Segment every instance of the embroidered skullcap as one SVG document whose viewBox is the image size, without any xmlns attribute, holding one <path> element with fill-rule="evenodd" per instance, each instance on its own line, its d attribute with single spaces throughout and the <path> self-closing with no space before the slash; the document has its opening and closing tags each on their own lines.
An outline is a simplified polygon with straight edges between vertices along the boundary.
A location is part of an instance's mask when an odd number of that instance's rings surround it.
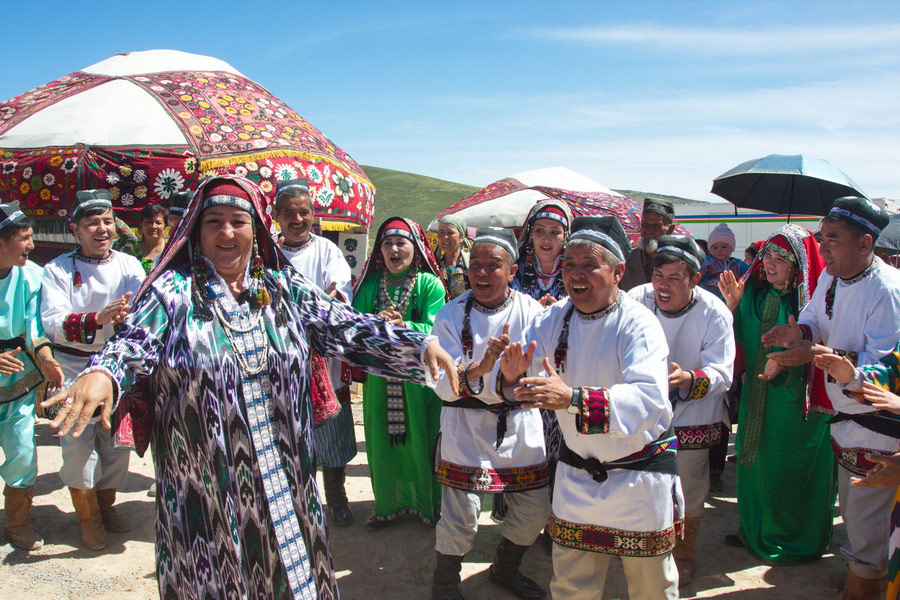
<svg viewBox="0 0 900 600">
<path fill-rule="evenodd" d="M 476 232 L 476 236 L 474 241 L 474 245 L 483 244 L 495 244 L 506 250 L 514 262 L 518 260 L 517 241 L 514 232 L 506 228 L 490 227 L 479 227 Z"/>
<path fill-rule="evenodd" d="M 644 201 L 643 208 L 643 213 L 655 213 L 661 216 L 670 224 L 674 219 L 675 214 L 672 202 L 661 199 L 647 197 Z"/>
<path fill-rule="evenodd" d="M 2 231 L 8 227 L 16 226 L 26 221 L 27 219 L 26 215 L 19 209 L 19 205 L 14 203 L 7 203 L 3 204 L 0 204 L 0 231 Z"/>
<path fill-rule="evenodd" d="M 456 227 L 460 234 L 462 238 L 467 238 L 467 226 L 465 221 L 462 217 L 455 215 L 447 215 L 440 220 L 440 224 L 448 224 Z"/>
<path fill-rule="evenodd" d="M 877 238 L 888 224 L 890 218 L 885 210 L 866 198 L 852 196 L 837 198 L 825 218 L 840 220 L 856 228 Z"/>
<path fill-rule="evenodd" d="M 569 224 L 568 217 L 561 207 L 550 204 L 548 204 L 533 214 L 531 221 L 533 222 L 539 219 L 550 219 L 558 221 L 568 228 Z"/>
<path fill-rule="evenodd" d="M 699 272 L 706 255 L 693 238 L 686 235 L 664 235 L 659 238 L 656 256 L 661 256 L 666 255 L 676 259 L 689 265 Z"/>
<path fill-rule="evenodd" d="M 70 218 L 74 221 L 78 219 L 79 215 L 84 212 L 96 208 L 112 209 L 112 205 L 110 192 L 105 189 L 90 189 L 78 191 L 69 211 Z"/>
<path fill-rule="evenodd" d="M 180 216 L 184 215 L 191 200 L 193 198 L 194 192 L 190 190 L 182 190 L 171 195 L 170 200 L 169 213 Z"/>
<path fill-rule="evenodd" d="M 572 232 L 568 238 L 569 242 L 579 239 L 586 239 L 602 246 L 614 254 L 620 261 L 624 262 L 630 253 L 631 247 L 624 229 L 615 217 L 609 216 L 598 217 L 594 216 L 582 216 L 574 219 L 572 223 Z"/>
<path fill-rule="evenodd" d="M 736 245 L 736 238 L 734 232 L 724 223 L 719 223 L 710 233 L 707 239 L 710 246 L 717 243 L 727 243 L 733 251 Z"/>
<path fill-rule="evenodd" d="M 298 178 L 294 179 L 277 181 L 276 198 L 289 191 L 293 191 L 297 193 L 304 192 L 309 193 L 309 184 L 307 178 Z"/>
<path fill-rule="evenodd" d="M 397 218 L 392 218 L 383 226 L 382 235 L 382 240 L 389 236 L 398 235 L 414 241 L 414 236 L 408 224 L 403 219 Z"/>
<path fill-rule="evenodd" d="M 249 194 L 238 184 L 225 179 L 220 179 L 211 183 L 203 189 L 203 197 L 199 207 L 201 211 L 211 206 L 232 206 L 253 214 L 255 213 Z"/>
</svg>

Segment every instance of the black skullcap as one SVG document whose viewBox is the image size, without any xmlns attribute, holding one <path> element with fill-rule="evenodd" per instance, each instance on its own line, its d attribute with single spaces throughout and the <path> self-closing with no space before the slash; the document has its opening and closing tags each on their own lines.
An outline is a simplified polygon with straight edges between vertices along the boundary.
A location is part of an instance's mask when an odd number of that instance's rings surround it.
<svg viewBox="0 0 900 600">
<path fill-rule="evenodd" d="M 182 190 L 171 195 L 170 200 L 169 213 L 180 216 L 184 215 L 194 194 L 194 192 L 190 190 Z"/>
<path fill-rule="evenodd" d="M 705 259 L 705 254 L 692 237 L 685 235 L 664 235 L 659 238 L 656 252 L 656 256 L 667 255 L 689 265 L 699 271 Z"/>
<path fill-rule="evenodd" d="M 884 228 L 889 224 L 889 214 L 882 208 L 865 198 L 852 196 L 837 198 L 825 218 L 840 220 L 870 235 L 877 239 Z"/>
<path fill-rule="evenodd" d="M 69 213 L 70 218 L 74 221 L 78 218 L 79 214 L 91 209 L 100 208 L 111 209 L 112 205 L 110 192 L 105 189 L 90 189 L 86 190 L 77 191 L 76 196 L 70 208 Z"/>
<path fill-rule="evenodd" d="M 647 197 L 644 201 L 643 208 L 643 213 L 649 212 L 658 214 L 666 219 L 670 224 L 674 219 L 675 213 L 673 203 L 669 201 L 661 199 Z"/>
<path fill-rule="evenodd" d="M 276 199 L 282 194 L 290 190 L 295 190 L 299 192 L 309 192 L 309 184 L 307 178 L 295 178 L 297 179 L 284 180 L 278 181 L 275 195 Z"/>
<path fill-rule="evenodd" d="M 574 219 L 572 223 L 572 232 L 567 240 L 586 239 L 596 243 L 611 251 L 620 261 L 624 262 L 630 253 L 631 247 L 627 235 L 618 220 L 612 216 L 582 216 Z"/>
<path fill-rule="evenodd" d="M 2 231 L 9 227 L 18 225 L 26 221 L 27 217 L 20 209 L 18 204 L 12 203 L 0 204 L 0 231 Z"/>
<path fill-rule="evenodd" d="M 517 246 L 518 242 L 513 231 L 509 229 L 496 227 L 479 227 L 476 231 L 476 235 L 473 246 L 482 243 L 488 243 L 498 245 L 508 252 L 514 263 L 518 258 Z"/>
</svg>

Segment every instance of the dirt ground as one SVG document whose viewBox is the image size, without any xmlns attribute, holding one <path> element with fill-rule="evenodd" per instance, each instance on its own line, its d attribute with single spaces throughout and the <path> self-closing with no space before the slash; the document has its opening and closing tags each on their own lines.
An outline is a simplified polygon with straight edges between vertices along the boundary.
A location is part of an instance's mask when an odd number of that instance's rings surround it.
<svg viewBox="0 0 900 600">
<path fill-rule="evenodd" d="M 87 600 L 100 599 L 156 599 L 153 498 L 146 496 L 153 478 L 149 452 L 143 460 L 133 454 L 127 487 L 119 493 L 118 510 L 130 519 L 134 527 L 129 533 L 109 534 L 109 548 L 99 553 L 79 548 L 80 532 L 67 491 L 56 474 L 61 462 L 59 444 L 43 418 L 37 426 L 39 469 L 32 521 L 45 540 L 43 549 L 30 553 L 13 548 L 3 536 L 0 540 L 0 598 L 32 597 Z M 341 596 L 344 600 L 429 599 L 431 575 L 434 564 L 434 529 L 423 527 L 417 519 L 403 520 L 380 532 L 367 534 L 362 527 L 372 510 L 373 500 L 366 463 L 362 427 L 357 424 L 358 454 L 348 468 L 348 493 L 357 522 L 351 528 L 331 528 L 331 543 Z M 836 512 L 833 544 L 827 556 L 812 564 L 790 567 L 768 567 L 742 549 L 726 546 L 723 536 L 736 531 L 738 517 L 735 496 L 734 465 L 729 463 L 724 478 L 725 490 L 708 498 L 698 545 L 697 566 L 693 581 L 681 590 L 682 598 L 720 598 L 730 600 L 782 599 L 803 600 L 838 598 L 840 594 L 827 586 L 827 575 L 842 570 L 845 564 L 836 549 L 847 537 Z M 501 531 L 490 519 L 490 501 L 485 502 L 475 547 L 463 564 L 461 589 L 468 599 L 480 600 L 510 599 L 515 597 L 490 582 L 486 573 Z M 552 572 L 551 559 L 537 543 L 524 557 L 523 571 L 547 588 Z M 628 598 L 621 563 L 613 561 L 604 596 L 607 600 Z"/>
</svg>

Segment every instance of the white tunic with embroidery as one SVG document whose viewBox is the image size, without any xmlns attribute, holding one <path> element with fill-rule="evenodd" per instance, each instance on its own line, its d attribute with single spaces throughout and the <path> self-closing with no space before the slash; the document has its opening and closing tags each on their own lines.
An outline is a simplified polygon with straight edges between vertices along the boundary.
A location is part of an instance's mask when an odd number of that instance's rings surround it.
<svg viewBox="0 0 900 600">
<path fill-rule="evenodd" d="M 581 315 L 576 309 L 569 320 L 568 349 L 560 376 L 569 386 L 581 388 L 605 399 L 602 403 L 590 402 L 592 433 L 584 434 L 577 425 L 576 416 L 562 409 L 556 412 L 567 447 L 583 458 L 607 462 L 633 455 L 664 436 L 672 423 L 672 410 L 668 399 L 667 364 L 668 349 L 660 323 L 647 308 L 620 292 L 618 300 L 606 310 L 590 315 Z M 578 549 L 630 556 L 655 556 L 669 551 L 675 544 L 675 518 L 680 518 L 683 507 L 677 476 L 666 473 L 618 469 L 608 470 L 608 480 L 598 483 L 587 470 L 574 467 L 561 461 L 556 470 L 551 533 L 555 542 Z M 538 341 L 529 375 L 542 374 L 544 356 L 553 362 L 567 313 L 572 306 L 566 298 L 539 314 L 526 332 L 526 342 Z M 581 419 L 589 412 L 583 409 Z"/>
<path fill-rule="evenodd" d="M 339 293 L 338 298 L 349 304 L 352 300 L 353 287 L 351 269 L 339 247 L 328 239 L 311 233 L 308 243 L 298 248 L 282 245 L 281 250 L 285 256 L 296 270 L 324 291 L 333 281 L 337 284 L 336 288 Z M 328 359 L 330 378 L 335 390 L 345 385 L 341 382 L 341 367 L 342 361 L 334 359 Z"/>
<path fill-rule="evenodd" d="M 813 341 L 822 343 L 841 354 L 846 354 L 857 365 L 876 364 L 879 359 L 892 352 L 900 339 L 900 271 L 886 264 L 875 256 L 872 272 L 852 283 L 840 279 L 835 287 L 832 317 L 826 314 L 826 302 L 834 277 L 823 271 L 811 300 L 800 314 L 798 323 L 809 327 Z M 900 440 L 874 432 L 851 421 L 843 421 L 832 425 L 831 436 L 841 449 L 866 449 L 893 452 L 900 450 Z M 825 388 L 835 410 L 846 414 L 858 414 L 873 412 L 873 408 L 843 394 L 842 387 L 826 376 Z"/>
<path fill-rule="evenodd" d="M 735 349 L 732 314 L 720 299 L 698 286 L 693 289 L 693 297 L 686 307 L 676 314 L 668 314 L 657 307 L 652 284 L 645 284 L 629 290 L 628 295 L 650 309 L 657 317 L 663 329 L 669 349 L 668 361 L 677 363 L 683 371 L 691 371 L 694 376 L 693 386 L 687 392 L 676 390 L 678 398 L 674 410 L 674 420 L 679 450 L 713 447 L 721 438 L 719 424 L 722 420 L 725 400 L 732 378 Z"/>
<path fill-rule="evenodd" d="M 542 419 L 538 410 L 512 409 L 506 417 L 507 428 L 499 448 L 497 444 L 499 416 L 494 412 L 483 409 L 449 407 L 445 405 L 441 413 L 440 459 L 437 478 L 444 484 L 461 489 L 484 492 L 517 491 L 541 487 L 549 483 Z M 511 290 L 506 302 L 497 308 L 489 309 L 473 301 L 469 314 L 472 348 L 471 356 L 463 350 L 462 335 L 466 304 L 473 292 L 468 291 L 441 307 L 436 317 L 433 332 L 458 365 L 480 361 L 488 346 L 489 338 L 502 336 L 504 324 L 510 324 L 510 339 L 519 340 L 532 319 L 543 311 L 539 303 L 526 294 Z M 485 376 L 477 400 L 498 407 L 506 404 L 496 393 L 491 376 Z M 459 401 L 444 376 L 435 389 L 444 402 Z"/>
<path fill-rule="evenodd" d="M 54 355 L 61 366 L 67 386 L 88 363 L 89 358 L 65 353 L 56 347 L 68 348 L 84 353 L 95 353 L 102 349 L 106 342 L 115 332 L 112 323 L 96 327 L 95 314 L 126 293 L 136 294 L 145 276 L 145 270 L 134 256 L 114 251 L 106 259 L 90 259 L 77 254 L 73 251 L 60 256 L 45 265 L 42 283 L 41 308 L 41 320 L 47 336 L 54 345 Z M 75 268 L 80 274 L 81 285 L 75 286 Z M 133 295 L 130 302 L 135 300 Z"/>
</svg>

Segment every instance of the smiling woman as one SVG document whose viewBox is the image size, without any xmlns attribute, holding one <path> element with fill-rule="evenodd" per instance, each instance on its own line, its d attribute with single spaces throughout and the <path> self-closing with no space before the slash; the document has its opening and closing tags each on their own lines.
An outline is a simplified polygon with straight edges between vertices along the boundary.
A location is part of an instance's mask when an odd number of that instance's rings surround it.
<svg viewBox="0 0 900 600">
<path fill-rule="evenodd" d="M 49 406 L 68 397 L 53 425 L 78 437 L 86 420 L 101 404 L 103 424 L 109 426 L 111 412 L 132 417 L 136 449 L 142 454 L 152 442 L 158 492 L 156 543 L 160 597 L 200 597 L 333 598 L 338 597 L 318 490 L 311 467 L 313 447 L 309 357 L 313 349 L 323 356 L 337 356 L 372 373 L 425 384 L 428 372 L 436 380 L 439 366 L 455 375 L 454 363 L 432 338 L 359 313 L 340 301 L 334 301 L 283 262 L 265 221 L 265 198 L 259 187 L 244 179 L 223 176 L 202 182 L 177 232 L 139 293 L 132 315 L 68 390 L 44 403 Z M 143 402 L 125 392 L 140 390 Z"/>
</svg>

